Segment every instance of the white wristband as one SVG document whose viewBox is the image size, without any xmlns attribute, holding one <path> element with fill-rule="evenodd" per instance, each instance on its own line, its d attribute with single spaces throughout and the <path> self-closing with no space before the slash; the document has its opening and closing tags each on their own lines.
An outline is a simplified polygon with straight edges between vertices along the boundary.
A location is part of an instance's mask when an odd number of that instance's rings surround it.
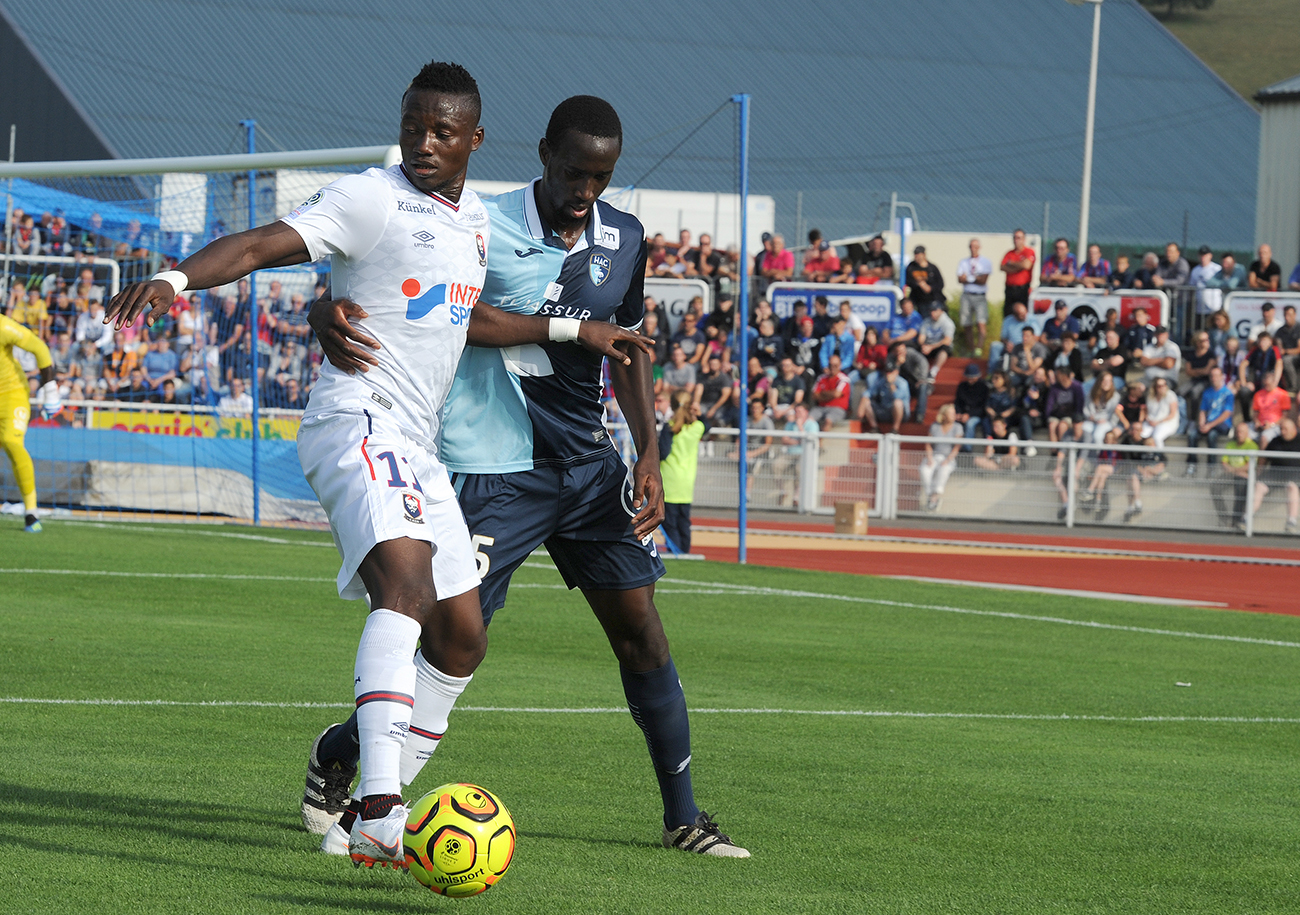
<svg viewBox="0 0 1300 915">
<path fill-rule="evenodd" d="M 188 287 L 188 279 L 187 275 L 180 271 L 175 269 L 161 272 L 151 278 L 152 281 L 165 281 L 174 287 L 174 296 L 179 297 Z"/>
<path fill-rule="evenodd" d="M 568 342 L 577 340 L 581 323 L 580 319 L 568 318 L 553 318 L 549 322 L 549 337 L 551 341 L 560 342 Z"/>
</svg>

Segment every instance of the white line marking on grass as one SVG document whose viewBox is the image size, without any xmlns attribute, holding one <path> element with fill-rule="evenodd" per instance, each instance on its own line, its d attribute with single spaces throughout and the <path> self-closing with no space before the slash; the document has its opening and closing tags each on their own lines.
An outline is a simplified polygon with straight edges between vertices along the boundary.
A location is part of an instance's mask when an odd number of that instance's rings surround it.
<svg viewBox="0 0 1300 915">
<path fill-rule="evenodd" d="M 77 576 L 100 576 L 133 578 L 271 581 L 323 583 L 335 583 L 335 578 L 232 574 L 200 573 L 141 572 L 110 570 L 47 569 L 33 568 L 0 568 L 0 574 L 39 574 Z M 725 595 L 733 592 L 707 586 L 700 588 L 689 588 L 681 589 L 669 588 L 659 589 L 657 593 L 681 594 Z M 530 583 L 513 583 L 511 589 L 569 590 L 565 584 Z"/>
<path fill-rule="evenodd" d="M 691 708 L 692 714 L 737 715 L 801 715 L 825 717 L 1000 720 L 1021 721 L 1089 721 L 1129 723 L 1247 723 L 1300 724 L 1300 719 L 1262 716 L 1115 716 L 1111 715 L 888 711 L 884 710 L 829 710 L 762 708 Z M 0 704 L 150 707 L 329 709 L 352 708 L 354 703 L 233 701 L 123 700 L 115 699 L 47 699 L 20 697 L 0 697 Z M 455 711 L 485 713 L 545 714 L 627 714 L 627 707 L 576 707 L 572 708 L 459 706 Z"/>
<path fill-rule="evenodd" d="M 735 592 L 718 589 L 712 586 L 706 586 L 699 588 L 656 588 L 656 594 L 685 594 L 710 595 L 714 596 L 732 594 Z M 518 583 L 512 582 L 509 590 L 524 589 L 569 590 L 567 585 L 561 584 L 531 583 Z"/>
<path fill-rule="evenodd" d="M 706 587 L 738 594 L 815 598 L 902 608 L 1050 623 L 1088 628 L 1130 632 L 1146 634 L 1291 648 L 1300 648 L 1300 642 L 1206 633 L 1150 628 L 1000 611 L 990 611 L 939 605 L 877 599 L 847 595 L 715 582 Z M 704 584 L 695 580 L 664 577 L 660 581 L 671 584 L 699 585 Z M 524 567 L 542 569 L 554 569 L 549 565 L 525 562 Z"/>
<path fill-rule="evenodd" d="M 286 545 L 334 548 L 335 544 L 331 541 L 294 540 L 261 535 L 219 531 L 197 530 L 181 524 L 164 528 L 150 527 L 146 525 L 132 523 L 130 530 L 157 533 L 173 534 L 177 533 L 265 542 Z M 57 520 L 59 524 L 71 525 L 118 531 L 123 530 L 122 523 L 111 523 L 74 520 Z"/>
<path fill-rule="evenodd" d="M 68 705 L 81 706 L 201 707 L 266 708 L 281 709 L 314 708 L 354 708 L 356 703 L 292 702 L 236 701 L 213 700 L 209 701 L 151 700 L 95 699 L 49 699 L 18 697 L 0 697 L 0 704 Z"/>
<path fill-rule="evenodd" d="M 40 569 L 35 568 L 0 568 L 0 574 L 40 574 L 82 576 L 99 576 L 137 578 L 239 580 L 260 581 L 321 582 L 335 583 L 335 578 L 329 578 L 255 575 L 198 573 L 148 572 L 135 572 L 107 570 Z"/>
<path fill-rule="evenodd" d="M 1116 592 L 1107 592 L 1016 584 L 902 575 L 884 575 L 885 578 L 920 582 L 925 583 L 1049 594 L 1054 595 L 1163 605 L 1220 608 L 1229 608 L 1228 603 L 1162 597 Z"/>
<path fill-rule="evenodd" d="M 931 610 L 941 612 L 1042 622 L 1090 628 L 1189 638 L 1293 648 L 1300 648 L 1300 642 L 1206 633 L 1150 628 L 1000 611 L 977 610 L 943 605 L 925 604 L 836 594 L 723 583 L 712 583 L 713 587 L 743 594 L 815 598 L 902 608 Z M 676 584 L 700 584 L 692 580 L 663 577 L 661 581 Z"/>
</svg>

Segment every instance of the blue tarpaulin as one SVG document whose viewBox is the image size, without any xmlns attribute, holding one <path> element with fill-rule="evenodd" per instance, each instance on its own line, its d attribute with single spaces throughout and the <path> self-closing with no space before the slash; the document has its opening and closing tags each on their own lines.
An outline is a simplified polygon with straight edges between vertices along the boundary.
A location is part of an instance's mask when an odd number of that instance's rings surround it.
<svg viewBox="0 0 1300 915">
<path fill-rule="evenodd" d="M 131 221 L 137 221 L 142 233 L 151 236 L 159 230 L 159 221 L 153 213 L 155 200 L 142 198 L 137 209 L 118 203 L 103 201 L 48 187 L 21 179 L 13 179 L 12 192 L 15 207 L 35 216 L 38 222 L 42 213 L 61 214 L 71 225 L 84 229 L 90 229 L 93 215 L 99 214 L 103 223 L 97 233 L 119 241 L 126 241 Z"/>
<path fill-rule="evenodd" d="M 66 463 L 90 461 L 102 461 L 157 466 L 208 468 L 231 471 L 252 477 L 252 440 L 168 436 L 99 429 L 74 429 L 31 426 L 26 433 L 26 446 L 33 459 Z M 259 489 L 273 497 L 314 502 L 316 497 L 303 476 L 294 440 L 259 440 Z"/>
</svg>

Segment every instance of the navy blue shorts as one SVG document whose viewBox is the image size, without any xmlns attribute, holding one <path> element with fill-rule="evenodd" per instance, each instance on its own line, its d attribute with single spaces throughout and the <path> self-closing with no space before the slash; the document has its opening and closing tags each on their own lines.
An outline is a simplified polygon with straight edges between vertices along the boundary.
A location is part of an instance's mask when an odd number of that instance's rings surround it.
<svg viewBox="0 0 1300 915">
<path fill-rule="evenodd" d="M 666 572 L 653 540 L 642 543 L 633 535 L 631 477 L 621 458 L 612 450 L 602 458 L 571 466 L 547 466 L 506 474 L 456 474 L 452 477 L 476 552 L 482 584 L 479 592 L 485 623 L 504 605 L 511 576 L 537 547 L 544 545 L 570 590 L 629 590 L 652 584 Z"/>
</svg>

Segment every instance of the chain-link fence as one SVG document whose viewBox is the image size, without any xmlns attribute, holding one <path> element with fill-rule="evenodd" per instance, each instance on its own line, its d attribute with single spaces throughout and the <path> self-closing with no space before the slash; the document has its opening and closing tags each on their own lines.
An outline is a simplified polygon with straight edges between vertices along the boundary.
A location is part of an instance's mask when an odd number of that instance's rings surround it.
<svg viewBox="0 0 1300 915">
<path fill-rule="evenodd" d="M 1300 455 L 1270 451 L 1128 446 L 1099 446 L 1074 443 L 1012 442 L 975 442 L 967 453 L 959 440 L 902 437 L 896 441 L 898 515 L 928 514 L 950 518 L 1056 523 L 1070 527 L 1095 525 L 1209 531 L 1234 529 L 1252 533 L 1294 533 L 1300 464 Z"/>
<path fill-rule="evenodd" d="M 1300 479 L 1300 454 L 1253 449 L 1194 449 L 1182 447 L 1104 446 L 1011 439 L 1000 441 L 761 429 L 751 429 L 746 450 L 749 459 L 748 506 L 753 509 L 827 515 L 840 503 L 866 503 L 869 515 L 883 519 L 925 516 L 957 519 L 1087 526 L 1265 533 L 1293 533 Z M 738 431 L 713 428 L 701 444 L 694 504 L 703 508 L 738 508 Z"/>
<path fill-rule="evenodd" d="M 253 519 L 252 418 L 248 410 L 228 401 L 220 408 L 192 405 L 120 402 L 101 398 L 66 402 L 51 420 L 33 419 L 24 442 L 35 463 L 38 498 L 45 511 L 72 511 L 114 516 L 147 514 L 199 520 L 205 517 Z M 266 409 L 261 411 L 258 470 L 261 520 L 275 522 L 325 522 L 324 515 L 300 469 L 295 442 L 301 411 Z M 0 498 L 13 504 L 22 501 L 8 462 L 0 466 Z"/>
<path fill-rule="evenodd" d="M 1249 535 L 1295 533 L 1300 504 L 1300 453 L 1252 448 L 1201 449 L 1008 440 L 990 441 L 758 428 L 750 431 L 744 457 L 748 463 L 748 507 L 758 510 L 829 516 L 840 503 L 866 503 L 869 515 L 885 520 L 923 516 L 965 520 L 1198 531 L 1238 531 Z M 101 513 L 252 518 L 253 491 L 251 414 L 229 399 L 221 407 L 116 401 L 102 398 L 68 402 L 52 420 L 34 419 L 25 439 L 36 465 L 38 494 L 45 508 Z M 322 522 L 324 517 L 301 473 L 294 444 L 301 411 L 264 408 L 260 416 L 258 480 L 262 519 L 279 522 Z M 739 448 L 737 429 L 715 428 L 700 443 L 694 505 L 703 508 L 737 509 Z M 0 467 L 0 499 L 18 502 L 17 488 L 7 464 Z M 611 425 L 612 440 L 628 440 L 625 427 Z"/>
</svg>

